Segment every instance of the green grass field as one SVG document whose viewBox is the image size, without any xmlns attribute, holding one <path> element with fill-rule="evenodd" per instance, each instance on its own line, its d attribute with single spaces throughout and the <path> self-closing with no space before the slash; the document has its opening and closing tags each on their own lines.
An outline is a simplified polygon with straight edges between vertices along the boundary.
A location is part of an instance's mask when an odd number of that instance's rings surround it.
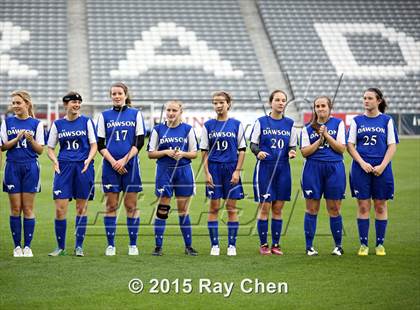
<svg viewBox="0 0 420 310">
<path fill-rule="evenodd" d="M 31 308 L 154 308 L 182 308 L 211 309 L 280 307 L 293 308 L 358 308 L 403 309 L 420 308 L 420 271 L 418 265 L 420 254 L 420 140 L 401 140 L 393 163 L 396 187 L 395 200 L 389 203 L 389 223 L 386 238 L 387 257 L 357 257 L 358 235 L 356 221 L 356 201 L 350 197 L 349 189 L 342 209 L 345 233 L 343 239 L 344 257 L 330 256 L 333 245 L 327 214 L 324 207 L 320 212 L 315 247 L 321 252 L 318 257 L 306 257 L 303 229 L 304 201 L 299 192 L 293 208 L 293 198 L 297 194 L 302 166 L 302 156 L 292 161 L 293 185 L 292 201 L 285 205 L 282 246 L 286 254 L 282 257 L 261 257 L 258 252 L 258 238 L 255 228 L 256 205 L 253 201 L 251 180 L 255 160 L 251 152 L 247 154 L 243 178 L 246 192 L 249 196 L 239 204 L 241 210 L 240 229 L 237 243 L 238 257 L 226 257 L 226 226 L 221 224 L 219 230 L 221 237 L 221 257 L 210 257 L 206 221 L 207 203 L 204 198 L 203 176 L 197 174 L 197 194 L 192 201 L 193 245 L 199 252 L 199 257 L 186 257 L 183 252 L 183 243 L 176 214 L 171 214 L 164 244 L 164 256 L 153 258 L 150 254 L 154 246 L 152 220 L 154 204 L 153 186 L 155 163 L 145 158 L 145 150 L 140 151 L 144 194 L 139 199 L 141 218 L 139 241 L 140 257 L 127 256 L 128 238 L 125 225 L 125 210 L 119 213 L 116 243 L 117 257 L 104 257 L 106 242 L 102 219 L 103 197 L 98 185 L 95 201 L 88 206 L 89 225 L 84 247 L 86 257 L 80 258 L 72 256 L 51 258 L 46 255 L 56 246 L 54 231 L 54 206 L 51 193 L 53 170 L 45 154 L 40 158 L 42 169 L 42 193 L 37 196 L 36 203 L 37 224 L 32 245 L 35 258 L 12 258 L 13 243 L 9 227 L 9 208 L 7 196 L 2 191 L 0 198 L 0 309 L 16 309 L 30 304 Z M 287 283 L 287 294 L 283 283 L 281 293 L 244 293 L 240 287 L 241 281 L 247 278 L 264 282 Z M 181 281 L 192 278 L 192 293 L 176 292 L 176 284 L 171 285 L 169 293 L 151 294 L 151 279 Z M 234 282 L 234 287 L 229 298 L 217 293 L 199 292 L 199 279 L 209 279 L 213 282 Z M 74 246 L 74 204 L 68 215 L 67 248 L 71 254 Z M 139 294 L 129 293 L 128 284 L 131 278 L 140 278 L 144 283 L 144 290 Z M 371 220 L 370 249 L 373 254 L 375 234 L 374 222 Z M 196 172 L 200 161 L 195 159 L 194 166 Z M 100 169 L 97 169 L 97 184 L 100 180 Z M 346 155 L 347 173 L 350 161 Z"/>
</svg>

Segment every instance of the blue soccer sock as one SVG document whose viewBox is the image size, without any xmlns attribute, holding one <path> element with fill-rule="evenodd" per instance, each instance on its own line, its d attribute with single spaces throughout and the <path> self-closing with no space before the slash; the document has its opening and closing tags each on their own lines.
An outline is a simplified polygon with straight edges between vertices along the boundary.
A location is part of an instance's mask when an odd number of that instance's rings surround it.
<svg viewBox="0 0 420 310">
<path fill-rule="evenodd" d="M 343 231 L 342 216 L 340 215 L 336 217 L 330 217 L 330 227 L 333 237 L 335 244 L 337 247 L 341 247 L 342 245 L 342 229 Z"/>
<path fill-rule="evenodd" d="M 139 229 L 140 221 L 140 217 L 134 218 L 127 217 L 127 224 L 128 232 L 130 240 L 130 246 L 135 246 L 137 243 L 137 238 Z"/>
<path fill-rule="evenodd" d="M 208 227 L 209 235 L 212 247 L 213 246 L 215 246 L 219 244 L 218 231 L 218 222 L 217 220 L 215 221 L 208 221 Z"/>
<path fill-rule="evenodd" d="M 35 224 L 35 218 L 24 218 L 23 224 L 24 236 L 24 246 L 26 247 L 30 247 L 34 232 Z"/>
<path fill-rule="evenodd" d="M 381 245 L 384 243 L 385 234 L 388 220 L 381 220 L 377 219 L 375 220 L 376 236 L 376 246 Z"/>
<path fill-rule="evenodd" d="M 360 241 L 362 245 L 368 246 L 368 242 L 369 226 L 369 219 L 362 219 L 358 218 L 357 221 L 358 226 L 359 234 Z"/>
<path fill-rule="evenodd" d="M 189 214 L 183 216 L 179 216 L 179 221 L 180 227 L 184 240 L 185 245 L 186 247 L 190 247 L 192 243 L 192 231 L 190 219 Z"/>
<path fill-rule="evenodd" d="M 156 247 L 162 247 L 163 242 L 163 238 L 166 226 L 166 220 L 156 218 L 154 223 L 155 239 Z"/>
<path fill-rule="evenodd" d="M 280 244 L 280 240 L 282 228 L 282 223 L 283 223 L 282 219 L 272 219 L 271 222 L 271 227 L 272 241 L 272 245 L 278 245 Z"/>
<path fill-rule="evenodd" d="M 116 228 L 116 224 L 117 218 L 114 216 L 105 216 L 104 218 L 104 222 L 107 240 L 108 242 L 108 246 L 115 246 L 115 241 L 114 243 L 115 238 Z"/>
<path fill-rule="evenodd" d="M 257 219 L 257 228 L 261 245 L 267 244 L 268 226 L 268 220 Z"/>
<path fill-rule="evenodd" d="M 313 241 L 315 236 L 317 223 L 317 215 L 313 215 L 305 212 L 304 223 L 305 238 L 306 244 L 306 248 L 308 249 L 312 247 L 313 247 Z"/>
<path fill-rule="evenodd" d="M 22 231 L 21 217 L 19 216 L 10 216 L 9 220 L 10 224 L 10 227 L 14 243 L 15 247 L 20 246 L 21 246 L 21 229 Z"/>
<path fill-rule="evenodd" d="M 87 227 L 87 216 L 76 216 L 75 229 L 76 238 L 75 247 L 82 247 L 83 245 L 84 240 L 86 232 Z"/>
<path fill-rule="evenodd" d="M 239 226 L 239 222 L 229 222 L 227 223 L 228 229 L 228 245 L 236 246 L 237 233 L 238 231 Z"/>
<path fill-rule="evenodd" d="M 57 219 L 55 219 L 55 231 L 58 248 L 63 249 L 65 249 L 66 229 L 67 223 L 66 219 L 61 220 Z"/>
</svg>

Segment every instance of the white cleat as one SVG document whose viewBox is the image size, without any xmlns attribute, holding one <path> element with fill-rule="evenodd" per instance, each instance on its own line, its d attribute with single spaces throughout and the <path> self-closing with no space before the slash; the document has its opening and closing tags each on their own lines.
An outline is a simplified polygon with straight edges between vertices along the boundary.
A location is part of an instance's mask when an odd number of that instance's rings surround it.
<svg viewBox="0 0 420 310">
<path fill-rule="evenodd" d="M 23 257 L 33 257 L 33 253 L 30 247 L 26 246 L 25 246 L 23 250 Z"/>
<path fill-rule="evenodd" d="M 17 246 L 13 251 L 13 256 L 16 257 L 23 257 L 23 252 L 21 247 L 19 246 Z"/>
<path fill-rule="evenodd" d="M 230 244 L 227 250 L 227 256 L 235 256 L 237 255 L 236 248 L 235 246 L 231 245 Z"/>
<path fill-rule="evenodd" d="M 215 246 L 212 246 L 210 254 L 212 256 L 219 256 L 220 254 L 220 249 L 218 245 L 213 245 Z"/>
<path fill-rule="evenodd" d="M 109 246 L 106 248 L 105 255 L 108 256 L 115 256 L 116 254 L 116 248 L 113 246 Z"/>
<path fill-rule="evenodd" d="M 139 255 L 139 251 L 136 245 L 130 245 L 128 248 L 128 255 L 131 256 L 135 256 Z"/>
<path fill-rule="evenodd" d="M 316 251 L 312 246 L 310 249 L 309 247 L 306 251 L 306 254 L 309 256 L 316 256 L 318 255 L 318 251 Z"/>
<path fill-rule="evenodd" d="M 343 249 L 341 248 L 343 247 L 338 246 L 334 248 L 331 254 L 337 256 L 342 256 L 344 253 Z"/>
</svg>

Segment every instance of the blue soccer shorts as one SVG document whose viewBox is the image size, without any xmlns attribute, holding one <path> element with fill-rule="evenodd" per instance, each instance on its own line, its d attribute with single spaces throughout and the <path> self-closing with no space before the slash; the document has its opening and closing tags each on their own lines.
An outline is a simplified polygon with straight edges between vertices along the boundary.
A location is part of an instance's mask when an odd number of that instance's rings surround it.
<svg viewBox="0 0 420 310">
<path fill-rule="evenodd" d="M 3 191 L 10 194 L 21 193 L 36 193 L 41 191 L 40 176 L 40 170 L 39 165 L 37 161 L 30 161 L 22 163 L 18 162 L 6 161 L 3 184 Z"/>
<path fill-rule="evenodd" d="M 155 193 L 157 197 L 171 197 L 175 194 L 176 197 L 187 197 L 191 196 L 195 194 L 195 184 L 194 177 L 192 169 L 191 164 L 186 165 L 177 167 L 172 167 L 164 165 L 158 164 L 156 170 L 156 178 L 155 180 L 156 184 Z"/>
<path fill-rule="evenodd" d="M 95 175 L 93 162 L 91 162 L 87 170 L 83 173 L 81 172 L 84 166 L 84 162 L 79 161 L 75 162 L 66 162 L 60 161 L 59 163 L 60 173 L 55 173 L 53 184 L 53 199 L 76 199 L 93 200 L 95 187 L 94 181 Z"/>
<path fill-rule="evenodd" d="M 125 192 L 142 192 L 142 185 L 139 166 L 137 156 L 129 161 L 125 167 L 128 172 L 122 175 L 115 171 L 107 160 L 103 160 L 102 179 L 102 187 L 104 192 L 116 192 L 118 193 L 122 191 Z"/>
<path fill-rule="evenodd" d="M 289 161 L 264 161 L 258 160 L 254 172 L 253 184 L 254 186 L 254 200 L 257 202 L 270 202 L 278 200 L 285 201 L 290 201 L 291 191 L 291 174 Z"/>
<path fill-rule="evenodd" d="M 239 200 L 244 198 L 244 194 L 242 184 L 240 179 L 237 184 L 233 185 L 230 183 L 232 176 L 235 171 L 237 164 L 236 162 L 226 163 L 209 162 L 208 165 L 211 176 L 215 185 L 213 188 L 206 185 L 206 196 L 210 199 L 234 199 Z"/>
<path fill-rule="evenodd" d="M 325 199 L 338 200 L 345 199 L 346 180 L 345 167 L 343 161 L 335 161 L 331 162 L 327 161 L 320 161 L 308 159 L 305 162 L 302 175 L 301 186 L 303 193 L 305 199 L 314 199 L 318 200 L 322 198 L 322 195 Z"/>
</svg>

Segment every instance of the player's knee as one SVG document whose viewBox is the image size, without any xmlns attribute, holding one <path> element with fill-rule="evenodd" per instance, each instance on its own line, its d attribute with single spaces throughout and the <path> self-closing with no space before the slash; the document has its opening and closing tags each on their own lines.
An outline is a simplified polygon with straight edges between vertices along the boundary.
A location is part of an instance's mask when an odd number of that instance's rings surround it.
<svg viewBox="0 0 420 310">
<path fill-rule="evenodd" d="M 106 207 L 106 212 L 109 213 L 116 212 L 118 208 L 118 205 L 116 204 L 107 204 Z"/>
<path fill-rule="evenodd" d="M 375 206 L 375 212 L 378 214 L 384 214 L 386 211 L 386 206 L 382 205 L 377 205 L 379 206 Z"/>
<path fill-rule="evenodd" d="M 365 206 L 360 206 L 359 209 L 359 214 L 364 215 L 370 214 L 369 213 L 369 208 Z"/>
<path fill-rule="evenodd" d="M 168 217 L 169 212 L 170 208 L 170 205 L 159 204 L 157 208 L 156 213 L 157 218 L 162 219 L 167 219 Z"/>
</svg>

